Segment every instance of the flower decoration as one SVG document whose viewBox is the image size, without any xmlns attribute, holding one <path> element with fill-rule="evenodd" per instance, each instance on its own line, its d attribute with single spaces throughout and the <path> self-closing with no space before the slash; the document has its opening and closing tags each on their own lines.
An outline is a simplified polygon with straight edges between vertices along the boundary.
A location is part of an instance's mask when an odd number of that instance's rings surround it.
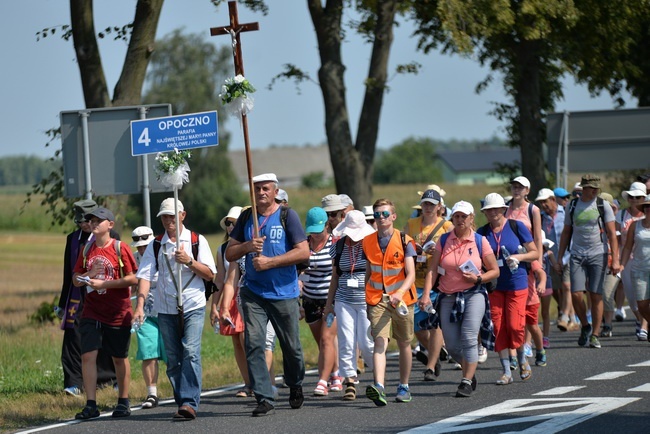
<svg viewBox="0 0 650 434">
<path fill-rule="evenodd" d="M 189 182 L 189 174 L 190 168 L 187 161 L 191 158 L 191 152 L 188 150 L 179 151 L 176 147 L 174 151 L 165 153 L 157 153 L 155 158 L 156 162 L 155 170 L 158 178 L 163 184 L 168 187 L 181 188 L 183 184 Z"/>
<path fill-rule="evenodd" d="M 226 79 L 219 95 L 224 106 L 231 115 L 239 117 L 252 111 L 254 105 L 253 98 L 249 95 L 257 91 L 246 78 L 241 75 L 238 75 L 233 78 Z"/>
</svg>

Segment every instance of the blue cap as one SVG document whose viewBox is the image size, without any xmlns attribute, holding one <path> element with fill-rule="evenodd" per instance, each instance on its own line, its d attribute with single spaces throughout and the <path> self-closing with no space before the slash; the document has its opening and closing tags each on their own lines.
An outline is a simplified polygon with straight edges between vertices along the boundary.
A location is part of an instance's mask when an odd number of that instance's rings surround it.
<svg viewBox="0 0 650 434">
<path fill-rule="evenodd" d="M 560 188 L 555 188 L 553 191 L 555 197 L 564 198 L 565 198 L 571 195 L 566 189 L 559 187 Z"/>
<path fill-rule="evenodd" d="M 323 208 L 319 207 L 312 207 L 307 213 L 306 220 L 306 224 L 305 233 L 321 233 L 324 229 L 328 218 L 326 212 Z"/>
</svg>

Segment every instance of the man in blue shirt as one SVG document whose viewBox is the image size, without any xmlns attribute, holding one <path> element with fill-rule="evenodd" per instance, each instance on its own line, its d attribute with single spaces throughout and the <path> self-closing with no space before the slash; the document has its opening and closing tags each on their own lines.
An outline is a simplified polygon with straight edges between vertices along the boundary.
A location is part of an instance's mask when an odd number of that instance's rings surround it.
<svg viewBox="0 0 650 434">
<path fill-rule="evenodd" d="M 310 253 L 306 236 L 296 212 L 290 209 L 285 210 L 274 200 L 278 192 L 278 181 L 275 174 L 269 173 L 256 176 L 253 180 L 259 234 L 254 234 L 252 213 L 242 213 L 230 234 L 231 238 L 225 256 L 231 263 L 242 257 L 246 257 L 244 284 L 239 288 L 245 324 L 245 338 L 246 354 L 251 383 L 258 405 L 252 416 L 264 416 L 273 412 L 275 407 L 274 396 L 264 354 L 267 325 L 270 321 L 277 333 L 284 357 L 284 379 L 290 390 L 290 406 L 295 409 L 300 408 L 303 403 L 302 383 L 305 371 L 303 354 L 299 336 L 299 289 L 297 273 L 295 265 L 308 260 Z"/>
</svg>

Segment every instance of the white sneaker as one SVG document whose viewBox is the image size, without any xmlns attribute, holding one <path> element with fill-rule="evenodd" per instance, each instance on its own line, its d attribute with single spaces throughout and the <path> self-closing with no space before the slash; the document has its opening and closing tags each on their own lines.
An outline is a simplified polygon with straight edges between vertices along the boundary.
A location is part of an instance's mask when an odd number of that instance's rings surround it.
<svg viewBox="0 0 650 434">
<path fill-rule="evenodd" d="M 619 309 L 617 308 L 615 311 L 615 318 L 617 322 L 621 322 L 625 320 L 626 319 L 626 315 L 624 307 Z"/>
<path fill-rule="evenodd" d="M 531 345 L 527 343 L 525 343 L 524 346 L 524 353 L 527 358 L 529 358 L 533 357 L 533 354 Z"/>
<path fill-rule="evenodd" d="M 479 345 L 478 352 L 478 363 L 481 364 L 485 362 L 487 360 L 488 356 L 487 349 L 481 345 Z"/>
<path fill-rule="evenodd" d="M 78 387 L 74 386 L 72 386 L 64 389 L 64 393 L 71 396 L 75 396 L 77 397 L 81 396 L 81 391 Z"/>
<path fill-rule="evenodd" d="M 275 400 L 278 400 L 279 398 L 279 391 L 277 387 L 273 385 L 272 384 L 273 395 Z"/>
</svg>

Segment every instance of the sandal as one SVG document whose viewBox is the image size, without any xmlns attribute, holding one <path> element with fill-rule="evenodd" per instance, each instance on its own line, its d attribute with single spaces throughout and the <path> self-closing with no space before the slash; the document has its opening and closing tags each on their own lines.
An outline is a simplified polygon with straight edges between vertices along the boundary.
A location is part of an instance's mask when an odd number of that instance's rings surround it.
<svg viewBox="0 0 650 434">
<path fill-rule="evenodd" d="M 123 417 L 127 417 L 131 415 L 131 411 L 129 407 L 127 405 L 123 404 L 117 404 L 114 411 L 113 410 L 112 417 L 114 418 Z"/>
<path fill-rule="evenodd" d="M 504 375 L 501 376 L 496 382 L 497 385 L 507 385 L 513 383 L 513 379 L 512 376 L 508 376 L 504 374 Z"/>
<path fill-rule="evenodd" d="M 344 395 L 343 396 L 343 400 L 348 401 L 352 401 L 356 399 L 356 389 L 355 384 L 353 379 L 347 378 L 345 382 L 345 386 L 346 386 Z"/>
<path fill-rule="evenodd" d="M 244 398 L 253 396 L 253 393 L 249 386 L 245 386 L 236 392 L 235 397 L 240 398 Z"/>
<path fill-rule="evenodd" d="M 319 381 L 313 393 L 314 396 L 327 396 L 328 394 L 327 382 L 324 380 L 319 380 Z"/>
<path fill-rule="evenodd" d="M 86 406 L 82 409 L 83 410 L 75 415 L 75 419 L 80 420 L 85 420 L 93 418 L 96 418 L 100 416 L 100 413 L 97 407 Z"/>
<path fill-rule="evenodd" d="M 530 379 L 532 376 L 532 371 L 530 366 L 528 362 L 526 362 L 524 366 L 523 364 L 520 369 L 520 378 L 525 381 Z"/>
</svg>

